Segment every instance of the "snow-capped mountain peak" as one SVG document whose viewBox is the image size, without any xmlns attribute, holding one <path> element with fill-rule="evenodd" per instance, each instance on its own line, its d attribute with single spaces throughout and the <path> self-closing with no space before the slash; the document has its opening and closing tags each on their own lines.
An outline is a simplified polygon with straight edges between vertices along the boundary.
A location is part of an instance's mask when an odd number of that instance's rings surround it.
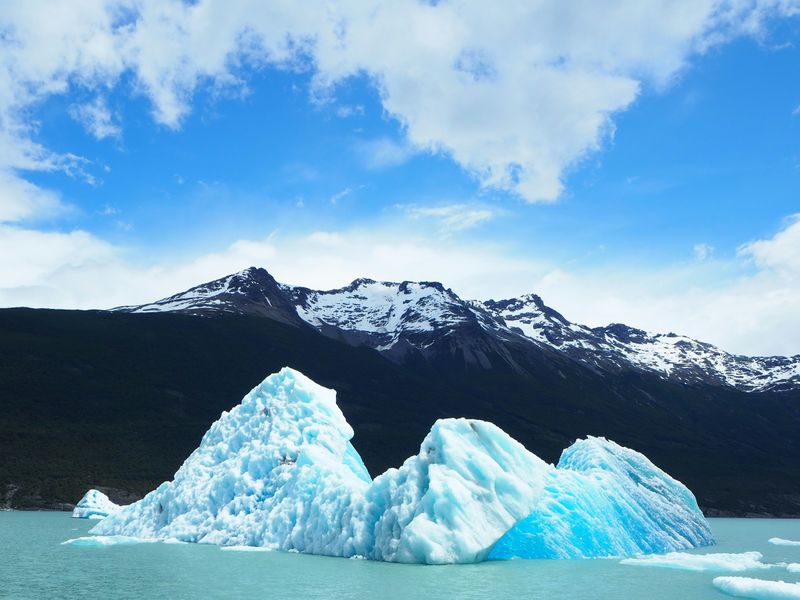
<svg viewBox="0 0 800 600">
<path fill-rule="evenodd" d="M 312 327 L 324 335 L 373 348 L 400 362 L 417 353 L 425 357 L 446 354 L 489 368 L 493 354 L 517 368 L 507 349 L 509 343 L 533 353 L 550 350 L 597 371 L 611 373 L 630 371 L 650 372 L 679 383 L 721 385 L 748 391 L 800 389 L 800 357 L 751 357 L 732 355 L 712 345 L 673 333 L 654 334 L 619 323 L 593 328 L 571 322 L 533 293 L 504 300 L 466 301 L 438 282 L 386 282 L 360 277 L 344 287 L 331 290 L 317 290 L 278 283 L 265 269 L 252 267 L 149 304 L 123 307 L 114 310 L 134 313 L 177 312 L 206 316 L 223 313 L 231 313 L 260 316 L 302 327 Z"/>
</svg>

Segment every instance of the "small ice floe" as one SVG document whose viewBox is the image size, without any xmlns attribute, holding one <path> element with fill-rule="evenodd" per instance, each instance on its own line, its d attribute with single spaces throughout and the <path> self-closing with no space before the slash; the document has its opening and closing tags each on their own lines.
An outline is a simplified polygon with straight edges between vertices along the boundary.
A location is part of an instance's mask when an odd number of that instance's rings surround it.
<svg viewBox="0 0 800 600">
<path fill-rule="evenodd" d="M 620 564 L 639 566 L 667 568 L 694 571 L 741 572 L 754 569 L 766 569 L 784 565 L 771 564 L 762 562 L 763 555 L 759 552 L 751 551 L 740 553 L 721 553 L 695 554 L 680 552 L 673 552 L 657 555 L 650 555 L 624 559 Z"/>
<path fill-rule="evenodd" d="M 726 576 L 720 576 L 713 579 L 713 585 L 720 591 L 731 596 L 759 600 L 789 600 L 800 599 L 800 583 L 792 583 L 781 581 L 766 580 L 746 577 Z"/>
<path fill-rule="evenodd" d="M 781 546 L 800 546 L 800 541 L 791 540 L 777 537 L 773 537 L 767 541 L 771 544 Z"/>
<path fill-rule="evenodd" d="M 74 518 L 95 519 L 104 519 L 109 515 L 119 510 L 120 506 L 111 501 L 107 495 L 95 489 L 89 489 L 77 504 L 74 509 L 72 515 Z"/>
<path fill-rule="evenodd" d="M 789 572 L 794 573 L 800 573 L 800 563 L 788 563 L 786 567 Z"/>
<path fill-rule="evenodd" d="M 63 542 L 60 545 L 86 546 L 101 547 L 119 545 L 129 545 L 143 543 L 154 543 L 162 541 L 154 538 L 144 538 L 120 535 L 102 536 L 88 536 L 71 539 Z"/>
</svg>

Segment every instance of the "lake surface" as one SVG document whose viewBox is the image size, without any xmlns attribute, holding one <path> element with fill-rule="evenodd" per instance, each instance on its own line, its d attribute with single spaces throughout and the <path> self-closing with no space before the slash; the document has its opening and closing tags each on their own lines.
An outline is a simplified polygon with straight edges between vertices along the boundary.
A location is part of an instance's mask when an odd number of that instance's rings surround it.
<svg viewBox="0 0 800 600">
<path fill-rule="evenodd" d="M 547 599 L 647 599 L 720 599 L 728 597 L 715 590 L 711 582 L 721 572 L 699 572 L 624 565 L 613 559 L 558 561 L 502 561 L 470 565 L 436 566 L 403 565 L 275 552 L 227 552 L 213 546 L 160 543 L 91 547 L 60 544 L 66 540 L 86 535 L 95 522 L 73 519 L 66 513 L 28 512 L 0 512 L 0 597 L 17 599 L 38 598 L 266 598 L 331 599 L 392 598 Z M 712 519 L 711 523 L 719 545 L 693 552 L 698 553 L 759 551 L 764 555 L 763 562 L 800 562 L 800 547 L 769 545 L 768 538 L 776 537 L 800 540 L 800 520 Z M 784 567 L 738 573 L 734 575 L 799 582 L 800 573 L 789 573 Z"/>
</svg>

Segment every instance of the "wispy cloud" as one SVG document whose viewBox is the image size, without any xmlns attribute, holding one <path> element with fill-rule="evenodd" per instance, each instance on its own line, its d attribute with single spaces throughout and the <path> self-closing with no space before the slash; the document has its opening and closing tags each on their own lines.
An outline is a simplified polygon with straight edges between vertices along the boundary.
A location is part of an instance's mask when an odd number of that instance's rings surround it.
<svg viewBox="0 0 800 600">
<path fill-rule="evenodd" d="M 382 137 L 369 140 L 361 140 L 356 143 L 355 148 L 358 159 L 366 168 L 377 170 L 395 167 L 399 166 L 405 163 L 415 154 L 415 149 L 406 143 L 394 140 L 387 137 Z"/>
<path fill-rule="evenodd" d="M 349 186 L 332 195 L 329 199 L 329 202 L 333 205 L 335 205 L 341 200 L 359 190 L 363 189 L 366 186 L 362 184 L 357 186 Z"/>
<path fill-rule="evenodd" d="M 82 104 L 74 104 L 69 107 L 68 111 L 71 117 L 78 122 L 92 135 L 99 140 L 110 137 L 115 138 L 121 137 L 122 131 L 121 127 L 115 122 L 111 112 L 104 98 L 98 96 L 93 102 Z"/>
<path fill-rule="evenodd" d="M 452 204 L 448 205 L 419 207 L 415 205 L 401 207 L 411 217 L 415 219 L 432 219 L 437 221 L 442 232 L 448 234 L 473 228 L 494 218 L 498 215 L 498 210 L 484 206 L 467 204 Z"/>
<path fill-rule="evenodd" d="M 121 211 L 117 208 L 108 204 L 107 204 L 100 210 L 96 213 L 102 216 L 111 216 L 118 215 Z"/>
<path fill-rule="evenodd" d="M 341 118 L 346 118 L 356 116 L 360 116 L 364 114 L 364 106 L 360 104 L 354 105 L 341 105 L 336 108 L 336 115 Z"/>
<path fill-rule="evenodd" d="M 703 261 L 711 257 L 714 250 L 713 246 L 706 243 L 699 243 L 693 246 L 693 251 L 695 259 L 699 261 Z"/>
</svg>

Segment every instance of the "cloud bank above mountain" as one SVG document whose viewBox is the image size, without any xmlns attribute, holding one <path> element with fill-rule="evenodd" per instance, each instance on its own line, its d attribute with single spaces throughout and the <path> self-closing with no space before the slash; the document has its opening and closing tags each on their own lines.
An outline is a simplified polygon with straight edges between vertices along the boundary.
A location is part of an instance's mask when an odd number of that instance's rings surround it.
<svg viewBox="0 0 800 600">
<path fill-rule="evenodd" d="M 77 4 L 44 6 L 36 2 L 6 2 L 0 13 L 0 170 L 4 187 L 16 192 L 0 204 L 0 219 L 14 221 L 53 212 L 60 204 L 24 180 L 25 170 L 80 172 L 81 157 L 48 149 L 32 140 L 36 125 L 28 120 L 31 108 L 51 96 L 79 88 L 93 99 L 70 110 L 95 138 L 121 135 L 124 127 L 115 121 L 103 97 L 119 85 L 149 99 L 155 123 L 177 130 L 192 107 L 193 96 L 199 88 L 245 92 L 249 70 L 267 67 L 308 73 L 312 78 L 312 101 L 323 103 L 336 94 L 339 85 L 356 76 L 366 76 L 377 89 L 386 114 L 400 123 L 410 148 L 449 156 L 485 186 L 514 192 L 528 202 L 554 201 L 562 194 L 564 173 L 589 153 L 599 150 L 614 133 L 613 115 L 630 107 L 645 86 L 664 88 L 680 74 L 692 56 L 741 35 L 759 35 L 769 18 L 796 13 L 800 4 L 790 0 L 682 0 L 675 2 L 618 0 L 604 4 L 600 18 L 593 2 L 506 2 L 499 11 L 491 3 L 402 1 L 375 4 L 347 1 L 332 3 L 175 1 L 93 0 Z"/>
</svg>

